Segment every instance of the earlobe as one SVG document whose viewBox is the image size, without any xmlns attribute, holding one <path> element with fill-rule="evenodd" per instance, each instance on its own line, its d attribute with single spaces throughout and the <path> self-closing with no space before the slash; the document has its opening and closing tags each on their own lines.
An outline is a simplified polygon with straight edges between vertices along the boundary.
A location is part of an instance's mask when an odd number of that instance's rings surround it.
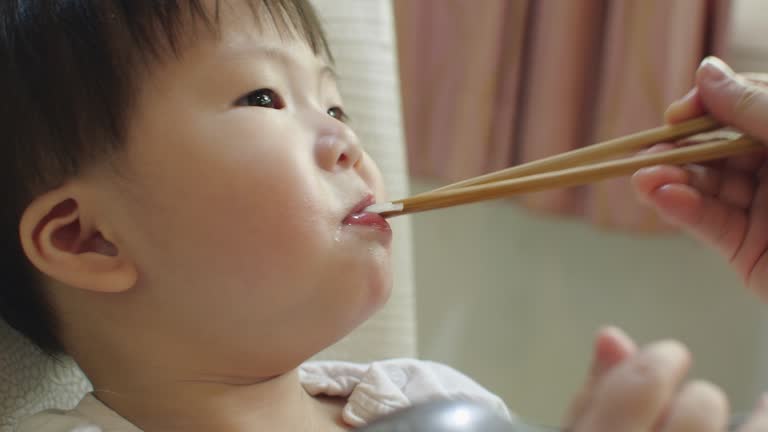
<svg viewBox="0 0 768 432">
<path fill-rule="evenodd" d="M 137 274 L 135 264 L 122 253 L 105 226 L 101 226 L 88 215 L 84 214 L 82 204 L 70 188 L 65 186 L 41 195 L 31 202 L 22 215 L 19 228 L 21 244 L 27 257 L 38 270 L 53 279 L 71 287 L 100 292 L 121 292 L 132 288 L 136 284 Z"/>
</svg>

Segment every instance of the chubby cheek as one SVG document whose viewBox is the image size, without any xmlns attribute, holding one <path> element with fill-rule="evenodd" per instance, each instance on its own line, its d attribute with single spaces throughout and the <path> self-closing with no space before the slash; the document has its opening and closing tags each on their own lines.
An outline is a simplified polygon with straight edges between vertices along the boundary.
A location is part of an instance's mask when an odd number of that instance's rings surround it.
<svg viewBox="0 0 768 432">
<path fill-rule="evenodd" d="M 318 206 L 316 201 L 306 198 L 317 193 L 310 185 L 285 182 L 267 188 L 257 182 L 249 184 L 259 185 L 237 191 L 230 188 L 231 196 L 211 196 L 202 208 L 198 220 L 198 230 L 193 226 L 187 226 L 188 232 L 199 232 L 198 243 L 201 252 L 193 261 L 203 261 L 199 264 L 218 264 L 213 268 L 219 278 L 226 277 L 250 286 L 258 276 L 259 284 L 281 281 L 284 286 L 293 275 L 297 280 L 302 270 L 309 271 L 318 259 L 319 252 L 328 249 L 333 241 L 333 231 L 329 225 L 329 216 Z M 210 255 L 224 258 L 215 263 L 205 263 Z"/>
<path fill-rule="evenodd" d="M 219 146 L 215 151 L 198 150 L 206 146 L 187 143 L 188 151 L 169 153 L 171 157 L 152 153 L 134 164 L 143 180 L 138 187 L 124 194 L 129 211 L 115 216 L 124 218 L 133 254 L 139 259 L 144 283 L 157 289 L 149 290 L 160 311 L 169 304 L 176 310 L 220 312 L 229 319 L 203 329 L 212 338 L 233 328 L 257 331 L 285 321 L 287 315 L 295 318 L 294 330 L 316 329 L 318 322 L 327 322 L 317 340 L 327 340 L 351 329 L 383 304 L 390 294 L 390 249 L 358 235 L 338 236 L 343 215 L 338 214 L 341 190 L 333 187 L 327 173 L 318 170 L 311 153 L 282 145 L 263 149 L 245 144 L 240 148 Z M 366 155 L 360 173 L 379 201 L 385 199 L 381 174 L 373 161 Z M 329 313 L 335 317 L 335 325 L 327 321 Z"/>
<path fill-rule="evenodd" d="M 314 264 L 312 256 L 333 242 L 333 230 L 328 227 L 329 217 L 320 206 L 318 199 L 309 199 L 324 193 L 311 179 L 311 174 L 300 175 L 296 172 L 305 169 L 300 163 L 286 157 L 277 161 L 231 159 L 208 157 L 204 164 L 188 164 L 192 170 L 181 165 L 170 175 L 146 175 L 151 181 L 137 194 L 131 223 L 144 232 L 133 243 L 147 273 L 160 283 L 240 286 L 250 288 L 256 283 L 260 285 L 299 283 L 298 275 L 308 273 Z"/>
</svg>

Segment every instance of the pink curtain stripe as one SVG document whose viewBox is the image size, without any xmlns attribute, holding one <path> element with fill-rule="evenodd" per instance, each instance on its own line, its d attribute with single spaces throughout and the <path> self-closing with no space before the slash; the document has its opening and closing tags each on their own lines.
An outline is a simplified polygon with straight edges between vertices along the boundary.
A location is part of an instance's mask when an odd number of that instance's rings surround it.
<svg viewBox="0 0 768 432">
<path fill-rule="evenodd" d="M 590 143 L 659 125 L 666 105 L 689 90 L 699 61 L 709 54 L 723 55 L 730 0 L 480 0 L 395 0 L 408 157 L 412 175 L 450 182 L 577 148 Z M 587 218 L 600 226 L 652 232 L 666 227 L 635 201 L 627 179 L 617 179 L 582 188 L 546 192 L 519 197 L 519 201 L 532 209 Z"/>
</svg>

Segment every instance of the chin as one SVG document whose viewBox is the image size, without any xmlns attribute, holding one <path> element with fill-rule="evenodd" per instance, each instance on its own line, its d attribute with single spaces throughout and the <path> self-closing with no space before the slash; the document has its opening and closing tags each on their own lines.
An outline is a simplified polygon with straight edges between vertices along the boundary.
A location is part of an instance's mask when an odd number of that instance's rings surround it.
<svg viewBox="0 0 768 432">
<path fill-rule="evenodd" d="M 343 267 L 348 269 L 345 275 L 346 281 L 344 290 L 352 297 L 356 298 L 357 307 L 371 314 L 381 308 L 388 300 L 391 294 L 393 282 L 390 251 L 382 246 L 380 249 L 370 248 L 364 253 L 357 252 L 350 260 L 344 263 Z"/>
<path fill-rule="evenodd" d="M 393 280 L 391 270 L 388 269 L 386 273 L 380 282 L 376 291 L 379 295 L 377 309 L 383 306 L 390 298 L 393 287 Z"/>
<path fill-rule="evenodd" d="M 369 305 L 373 309 L 372 313 L 378 310 L 387 303 L 392 292 L 392 267 L 390 263 L 390 259 L 389 252 L 381 256 L 379 261 L 374 264 L 368 273 L 366 284 L 366 289 L 368 293 Z"/>
<path fill-rule="evenodd" d="M 344 306 L 347 318 L 346 322 L 343 326 L 345 332 L 350 332 L 368 320 L 386 304 L 390 297 L 392 290 L 392 278 L 387 268 L 387 271 L 376 272 L 369 274 L 368 278 L 363 280 L 354 287 L 349 287 L 358 293 L 347 298 L 351 301 Z"/>
<path fill-rule="evenodd" d="M 391 295 L 393 286 L 392 275 L 391 271 L 387 266 L 387 269 L 373 276 L 367 285 L 369 294 L 368 301 L 368 312 L 364 319 L 368 319 L 372 315 L 384 306 L 388 301 Z"/>
</svg>

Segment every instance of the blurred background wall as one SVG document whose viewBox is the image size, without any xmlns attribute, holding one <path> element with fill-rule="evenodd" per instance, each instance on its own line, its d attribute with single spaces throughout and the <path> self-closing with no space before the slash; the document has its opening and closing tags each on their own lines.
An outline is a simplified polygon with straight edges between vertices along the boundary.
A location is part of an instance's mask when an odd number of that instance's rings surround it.
<svg viewBox="0 0 768 432">
<path fill-rule="evenodd" d="M 547 422 L 557 423 L 586 372 L 593 334 L 603 324 L 617 324 L 641 342 L 677 337 L 689 346 L 694 356 L 693 376 L 715 381 L 727 391 L 735 410 L 749 410 L 760 392 L 768 389 L 768 325 L 764 306 L 748 293 L 719 257 L 680 234 L 663 230 L 651 233 L 602 227 L 589 218 L 539 211 L 518 203 L 498 201 L 412 216 L 419 347 L 422 357 L 452 364 L 502 396 L 518 414 Z M 768 71 L 768 35 L 764 27 L 768 14 L 762 0 L 735 0 L 730 6 L 726 58 L 737 70 Z M 413 193 L 431 189 L 446 180 L 418 174 L 411 183 Z M 700 4 L 693 0 L 674 0 L 678 6 Z M 395 1 L 401 15 L 404 0 Z M 402 97 L 407 108 L 409 95 L 406 91 Z"/>
</svg>

